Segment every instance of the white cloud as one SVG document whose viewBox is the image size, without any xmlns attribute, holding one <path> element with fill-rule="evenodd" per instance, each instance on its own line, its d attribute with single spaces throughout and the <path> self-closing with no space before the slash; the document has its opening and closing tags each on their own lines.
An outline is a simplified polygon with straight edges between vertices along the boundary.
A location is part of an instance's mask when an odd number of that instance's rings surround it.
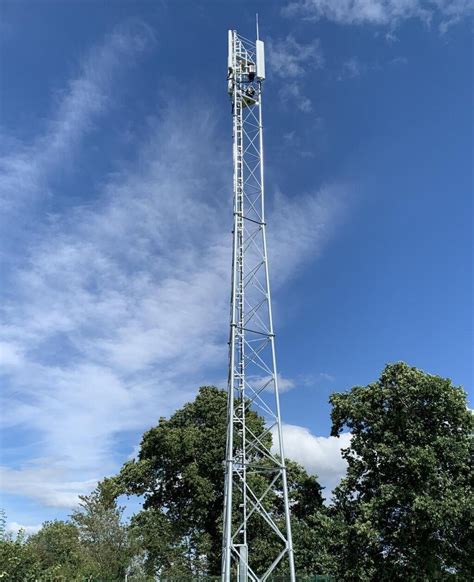
<svg viewBox="0 0 474 582">
<path fill-rule="evenodd" d="M 356 57 L 351 57 L 343 63 L 342 71 L 339 79 L 347 78 L 351 79 L 355 78 L 360 77 L 365 70 L 365 65 Z"/>
<path fill-rule="evenodd" d="M 311 100 L 304 93 L 300 83 L 293 82 L 290 84 L 286 85 L 279 90 L 279 96 L 282 102 L 288 106 L 294 105 L 300 112 L 309 113 L 314 109 Z"/>
<path fill-rule="evenodd" d="M 247 380 L 254 390 L 258 390 L 265 387 L 265 390 L 272 392 L 274 389 L 273 381 L 272 380 L 273 376 L 267 375 L 269 376 L 253 376 L 247 377 Z M 296 385 L 295 380 L 284 376 L 279 372 L 277 376 L 278 382 L 278 389 L 280 394 L 292 390 Z"/>
<path fill-rule="evenodd" d="M 23 361 L 23 355 L 20 348 L 16 345 L 12 343 L 0 342 L 0 375 L 2 372 L 7 372 L 11 368 L 15 368 L 21 365 Z"/>
<path fill-rule="evenodd" d="M 335 381 L 335 377 L 334 376 L 330 374 L 325 372 L 322 372 L 316 377 L 318 381 L 322 382 L 326 382 L 331 383 Z"/>
<path fill-rule="evenodd" d="M 396 57 L 381 63 L 376 61 L 370 62 L 365 62 L 355 55 L 343 61 L 337 79 L 340 81 L 358 79 L 370 73 L 378 72 L 382 72 L 386 67 L 390 67 L 404 65 L 408 62 L 406 58 L 401 56 Z"/>
<path fill-rule="evenodd" d="M 115 472 L 125 458 L 116 441 L 129 431 L 141 432 L 191 398 L 196 390 L 196 378 L 220 377 L 226 366 L 231 209 L 228 158 L 223 159 L 212 116 L 196 115 L 187 97 L 185 107 L 164 109 L 159 120 L 151 120 L 135 163 L 109 176 L 89 206 L 69 207 L 48 224 L 40 214 L 32 215 L 41 225 L 26 253 L 9 257 L 15 265 L 9 277 L 10 287 L 0 307 L 0 338 L 4 368 L 8 367 L 8 382 L 3 391 L 1 425 L 10 432 L 28 427 L 28 434 L 37 441 L 31 456 L 20 468 L 2 467 L 0 485 L 7 492 L 30 496 L 49 506 L 70 507 L 105 474 Z M 318 255 L 345 212 L 345 187 L 328 187 L 291 200 L 279 193 L 269 220 L 270 255 L 279 258 L 272 266 L 274 289 L 289 279 L 304 262 Z M 80 124 L 74 111 L 80 104 L 65 106 L 61 123 L 52 121 L 48 126 L 57 128 L 55 159 L 74 142 L 75 124 L 81 125 L 93 109 L 97 112 L 108 98 L 105 88 L 92 93 L 92 109 L 84 106 Z M 48 172 L 30 172 L 26 190 L 34 193 L 48 183 Z M 20 149 L 9 157 L 36 169 L 38 152 Z M 87 103 L 86 92 L 78 89 L 79 101 Z M 282 388 L 290 389 L 291 381 L 283 379 Z"/>
<path fill-rule="evenodd" d="M 393 26 L 404 20 L 416 18 L 429 23 L 434 15 L 440 19 L 440 29 L 443 33 L 449 26 L 473 12 L 473 3 L 469 0 L 318 0 L 297 0 L 290 3 L 283 9 L 283 13 L 288 16 L 301 16 L 311 19 L 325 18 L 341 24 L 357 25 L 362 24 Z"/>
<path fill-rule="evenodd" d="M 286 281 L 303 266 L 308 257 L 317 258 L 345 219 L 347 210 L 350 205 L 350 188 L 348 184 L 333 184 L 322 187 L 317 193 L 310 193 L 290 199 L 280 192 L 276 192 L 274 198 L 274 206 L 270 224 L 269 237 L 269 258 L 271 266 L 272 281 L 278 285 Z M 279 261 L 272 261 L 274 256 Z"/>
<path fill-rule="evenodd" d="M 43 238 L 16 274 L 16 299 L 3 305 L 4 325 L 0 330 L 3 345 L 17 345 L 25 360 L 12 377 L 11 395 L 6 394 L 1 424 L 11 427 L 22 425 L 39 434 L 43 455 L 55 459 L 64 476 L 65 491 L 46 475 L 35 481 L 27 471 L 15 483 L 31 483 L 16 489 L 49 504 L 66 505 L 75 503 L 75 482 L 84 478 L 90 482 L 116 469 L 115 436 L 126 430 L 143 430 L 191 397 L 196 387 L 194 378 L 225 369 L 228 305 L 229 237 L 221 228 L 227 210 L 206 199 L 205 192 L 217 190 L 206 181 L 198 185 L 192 175 L 213 175 L 202 167 L 215 157 L 202 145 L 215 143 L 204 127 L 193 127 L 194 121 L 185 115 L 168 142 L 144 153 L 139 174 L 132 171 L 106 186 L 102 201 L 92 210 L 78 210 L 69 218 L 65 217 Z M 280 257 L 273 270 L 275 287 L 287 280 L 303 262 L 319 253 L 345 208 L 338 188 L 327 188 L 321 192 L 290 201 L 280 193 L 270 223 L 272 255 Z M 280 214 L 292 215 L 291 227 L 279 228 Z M 199 136 L 200 152 L 189 140 L 189 135 Z M 293 381 L 282 378 L 281 389 L 290 389 Z M 184 145 L 177 151 L 173 148 L 180 134 Z M 169 132 L 155 127 L 152 134 L 164 136 Z M 203 229 L 202 216 L 212 218 Z M 10 484 L 15 473 L 5 474 Z"/>
<path fill-rule="evenodd" d="M 301 111 L 307 113 L 312 110 L 312 102 L 304 93 L 302 86 L 303 79 L 310 71 L 324 67 L 324 60 L 319 41 L 315 39 L 308 43 L 300 43 L 290 34 L 284 39 L 268 39 L 268 53 L 269 65 L 274 76 L 284 80 L 283 85 L 278 94 L 283 102 L 288 105 L 294 104 Z"/>
<path fill-rule="evenodd" d="M 30 204 L 39 193 L 45 196 L 49 195 L 47 178 L 52 172 L 69 164 L 70 157 L 80 141 L 92 128 L 94 119 L 111 105 L 111 89 L 114 79 L 127 62 L 146 47 L 152 39 L 151 29 L 142 23 L 134 27 L 126 27 L 118 28 L 88 54 L 80 64 L 78 76 L 71 80 L 54 105 L 55 114 L 46 122 L 45 131 L 30 144 L 25 144 L 13 151 L 8 148 L 8 153 L 0 157 L 0 208 L 6 224 L 9 224 L 7 212 L 16 209 L 26 202 Z"/>
<path fill-rule="evenodd" d="M 309 70 L 323 67 L 324 61 L 319 40 L 315 39 L 308 43 L 300 43 L 291 34 L 283 39 L 268 39 L 268 53 L 269 65 L 274 75 L 287 80 L 290 79 L 300 78 L 306 75 Z"/>
<path fill-rule="evenodd" d="M 57 460 L 44 458 L 28 464 L 18 469 L 13 469 L 0 465 L 0 485 L 3 491 L 11 494 L 28 496 L 38 500 L 47 506 L 70 508 L 76 506 L 79 500 L 77 495 L 88 493 L 95 484 L 97 480 L 82 481 L 68 481 L 63 468 L 59 464 Z"/>
<path fill-rule="evenodd" d="M 344 433 L 337 437 L 314 436 L 307 428 L 295 425 L 283 424 L 283 433 L 285 452 L 285 456 L 298 462 L 311 474 L 317 475 L 320 484 L 326 488 L 323 493 L 328 500 L 330 493 L 339 482 L 345 473 L 347 465 L 341 454 L 341 449 L 349 447 L 351 437 L 350 433 Z M 275 429 L 273 432 L 275 442 Z"/>
<path fill-rule="evenodd" d="M 22 425 L 39 434 L 43 454 L 53 458 L 63 473 L 55 479 L 36 470 L 36 480 L 30 470 L 2 473 L 2 485 L 12 492 L 30 495 L 44 503 L 62 506 L 75 504 L 78 488 L 77 480 L 85 476 L 89 485 L 118 466 L 114 452 L 115 436 L 126 430 L 142 430 L 189 398 L 196 387 L 193 378 L 203 374 L 217 362 L 221 369 L 225 367 L 225 334 L 227 326 L 228 251 L 221 233 L 216 233 L 208 240 L 197 223 L 192 226 L 191 238 L 202 236 L 202 241 L 187 250 L 168 246 L 157 252 L 151 249 L 159 244 L 151 238 L 147 243 L 147 216 L 154 214 L 168 193 L 157 186 L 165 180 L 156 175 L 153 188 L 139 204 L 140 212 L 128 212 L 129 222 L 122 215 L 128 207 L 127 199 L 118 196 L 95 217 L 96 227 L 90 230 L 90 215 L 83 215 L 72 234 L 68 222 L 63 227 L 68 234 L 56 232 L 47 237 L 32 256 L 29 266 L 18 273 L 20 302 L 5 305 L 8 325 L 1 331 L 6 340 L 19 345 L 28 358 L 16 371 L 1 421 L 8 427 Z M 317 195 L 301 200 L 309 213 L 303 215 L 297 204 L 281 198 L 279 204 L 295 214 L 295 228 L 312 233 L 297 245 L 272 236 L 275 251 L 281 256 L 274 281 L 281 283 L 308 257 L 319 251 L 332 225 L 329 221 L 316 227 L 319 212 L 324 217 L 324 204 Z M 57 336 L 59 343 L 72 345 L 72 356 L 60 352 L 61 365 L 47 347 Z M 181 224 L 162 207 L 156 224 Z M 137 197 L 143 189 L 134 176 L 130 185 Z M 282 390 L 291 388 L 292 382 L 284 377 L 280 384 Z M 127 261 L 130 249 L 138 254 L 134 263 Z M 107 229 L 118 229 L 114 235 L 106 235 Z M 193 205 L 190 190 L 186 205 Z M 186 187 L 175 187 L 187 196 Z M 126 235 L 134 228 L 134 236 Z M 15 353 L 10 351 L 10 362 Z"/>
</svg>

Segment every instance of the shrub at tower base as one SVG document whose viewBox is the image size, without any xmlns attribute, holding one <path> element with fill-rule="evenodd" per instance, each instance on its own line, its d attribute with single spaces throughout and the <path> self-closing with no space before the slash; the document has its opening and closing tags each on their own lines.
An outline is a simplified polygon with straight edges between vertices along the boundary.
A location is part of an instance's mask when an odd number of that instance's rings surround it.
<svg viewBox="0 0 474 582">
<path fill-rule="evenodd" d="M 334 540 L 332 549 L 335 560 L 337 580 L 474 580 L 472 495 L 473 487 L 470 454 L 472 447 L 473 416 L 466 406 L 466 396 L 463 390 L 452 386 L 450 380 L 427 374 L 402 362 L 386 367 L 378 381 L 365 387 L 354 387 L 351 391 L 332 395 L 332 435 L 338 435 L 346 427 L 352 434 L 351 447 L 343 453 L 348 465 L 347 475 L 335 491 L 333 513 Z"/>
</svg>

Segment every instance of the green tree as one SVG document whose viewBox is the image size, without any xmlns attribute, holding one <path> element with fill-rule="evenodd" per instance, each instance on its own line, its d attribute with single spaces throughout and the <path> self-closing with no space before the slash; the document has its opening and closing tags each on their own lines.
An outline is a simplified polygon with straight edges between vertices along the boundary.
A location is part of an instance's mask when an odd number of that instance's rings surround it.
<svg viewBox="0 0 474 582">
<path fill-rule="evenodd" d="M 287 466 L 289 490 L 289 495 L 292 502 L 291 510 L 293 542 L 295 551 L 295 568 L 298 576 L 310 576 L 320 574 L 328 574 L 331 570 L 333 563 L 333 559 L 330 553 L 330 537 L 332 530 L 332 519 L 328 509 L 323 503 L 323 498 L 321 494 L 321 488 L 315 477 L 308 475 L 304 469 L 296 463 L 287 460 Z"/>
<path fill-rule="evenodd" d="M 397 363 L 386 367 L 378 381 L 365 387 L 358 386 L 346 393 L 334 393 L 330 399 L 332 406 L 332 434 L 336 436 L 346 427 L 352 434 L 351 446 L 342 453 L 348 463 L 347 475 L 335 492 L 334 507 L 334 550 L 338 558 L 338 580 L 427 580 L 446 579 L 473 580 L 472 527 L 472 474 L 469 463 L 473 423 L 472 416 L 466 407 L 466 395 L 462 389 L 453 387 L 450 380 L 427 374 L 404 363 Z"/>
<path fill-rule="evenodd" d="M 160 418 L 158 425 L 144 434 L 138 459 L 126 463 L 115 480 L 116 494 L 139 495 L 144 497 L 143 510 L 132 519 L 131 529 L 137 542 L 146 550 L 148 573 L 188 577 L 201 574 L 219 575 L 221 558 L 224 464 L 226 437 L 226 415 L 227 397 L 225 392 L 214 387 L 202 387 L 195 400 L 174 413 L 170 419 Z M 288 477 L 295 524 L 322 509 L 322 499 L 318 482 L 295 463 L 288 463 Z M 264 562 L 274 541 L 255 513 L 252 529 L 253 542 L 258 549 L 258 559 Z M 246 422 L 256 435 L 263 431 L 264 419 L 252 411 L 248 411 Z M 282 499 L 276 496 L 267 500 L 275 519 L 283 520 Z M 263 473 L 252 478 L 260 480 L 254 486 L 263 492 L 268 484 L 268 477 Z M 305 544 L 309 539 L 302 534 L 301 541 Z M 271 433 L 265 436 L 271 444 Z M 265 460 L 259 459 L 261 465 Z"/>
<path fill-rule="evenodd" d="M 122 524 L 122 518 L 123 508 L 117 506 L 115 499 L 110 496 L 110 480 L 106 480 L 87 496 L 80 496 L 79 508 L 71 515 L 72 526 L 77 528 L 84 561 L 87 565 L 87 573 L 94 576 L 104 582 L 113 582 L 124 579 L 132 554 L 128 538 L 127 527 Z"/>
<path fill-rule="evenodd" d="M 16 536 L 11 534 L 6 531 L 6 518 L 4 510 L 0 511 L 0 581 L 17 582 L 32 582 L 36 580 L 40 571 L 35 557 L 26 542 L 26 536 L 24 531 L 20 530 Z"/>
<path fill-rule="evenodd" d="M 4 509 L 0 508 L 0 541 L 4 540 L 6 536 L 6 513 Z"/>
<path fill-rule="evenodd" d="M 195 401 L 187 404 L 173 414 L 170 419 L 160 418 L 158 425 L 144 434 L 138 459 L 125 463 L 118 479 L 120 493 L 144 495 L 144 511 L 133 519 L 132 526 L 135 533 L 143 532 L 143 542 L 148 552 L 150 568 L 156 568 L 167 574 L 188 576 L 209 570 L 216 574 L 220 566 L 219 558 L 221 541 L 223 494 L 223 463 L 226 433 L 225 420 L 226 394 L 215 388 L 207 387 L 202 389 Z M 250 422 L 256 422 L 256 415 L 252 415 Z"/>
<path fill-rule="evenodd" d="M 41 573 L 41 580 L 75 580 L 86 568 L 86 561 L 80 544 L 78 528 L 72 523 L 56 520 L 43 523 L 41 530 L 28 538 L 27 543 L 36 560 Z"/>
</svg>

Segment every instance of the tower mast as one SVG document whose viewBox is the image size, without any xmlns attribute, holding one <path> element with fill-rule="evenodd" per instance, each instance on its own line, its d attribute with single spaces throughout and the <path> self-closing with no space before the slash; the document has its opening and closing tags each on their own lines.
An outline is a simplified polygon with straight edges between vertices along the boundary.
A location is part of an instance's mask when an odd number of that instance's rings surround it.
<svg viewBox="0 0 474 582">
<path fill-rule="evenodd" d="M 267 252 L 264 192 L 263 126 L 262 121 L 262 85 L 265 78 L 264 43 L 259 39 L 257 20 L 257 39 L 255 43 L 243 38 L 235 31 L 229 31 L 228 88 L 232 104 L 233 136 L 233 239 L 227 418 L 227 436 L 225 472 L 222 582 L 266 581 L 277 567 L 283 568 L 290 581 L 295 582 L 294 563 L 286 472 L 281 421 Z M 273 556 L 264 563 L 258 549 L 258 543 L 261 536 L 272 537 Z M 272 500 L 283 504 L 283 515 L 278 515 L 270 509 Z M 266 420 L 264 424 L 258 421 L 255 411 Z"/>
</svg>

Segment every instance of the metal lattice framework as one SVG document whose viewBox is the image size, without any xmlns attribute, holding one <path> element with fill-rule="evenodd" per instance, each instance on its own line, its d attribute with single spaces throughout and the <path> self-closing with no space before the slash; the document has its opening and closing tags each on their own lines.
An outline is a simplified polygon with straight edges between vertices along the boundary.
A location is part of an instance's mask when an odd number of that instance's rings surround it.
<svg viewBox="0 0 474 582">
<path fill-rule="evenodd" d="M 226 461 L 222 571 L 222 581 L 266 581 L 278 566 L 283 567 L 291 582 L 295 579 L 287 480 L 283 444 L 269 278 L 264 205 L 264 175 L 262 109 L 262 82 L 264 78 L 263 43 L 259 40 L 254 43 L 229 30 L 229 57 L 228 88 L 232 103 L 233 131 L 233 247 L 227 419 L 228 423 Z M 258 554 L 258 531 L 270 538 L 274 556 L 264 564 Z M 258 412 L 266 421 L 258 430 L 249 421 L 251 409 Z M 275 513 L 275 500 L 284 508 Z M 268 436 L 273 436 L 273 447 Z"/>
</svg>

